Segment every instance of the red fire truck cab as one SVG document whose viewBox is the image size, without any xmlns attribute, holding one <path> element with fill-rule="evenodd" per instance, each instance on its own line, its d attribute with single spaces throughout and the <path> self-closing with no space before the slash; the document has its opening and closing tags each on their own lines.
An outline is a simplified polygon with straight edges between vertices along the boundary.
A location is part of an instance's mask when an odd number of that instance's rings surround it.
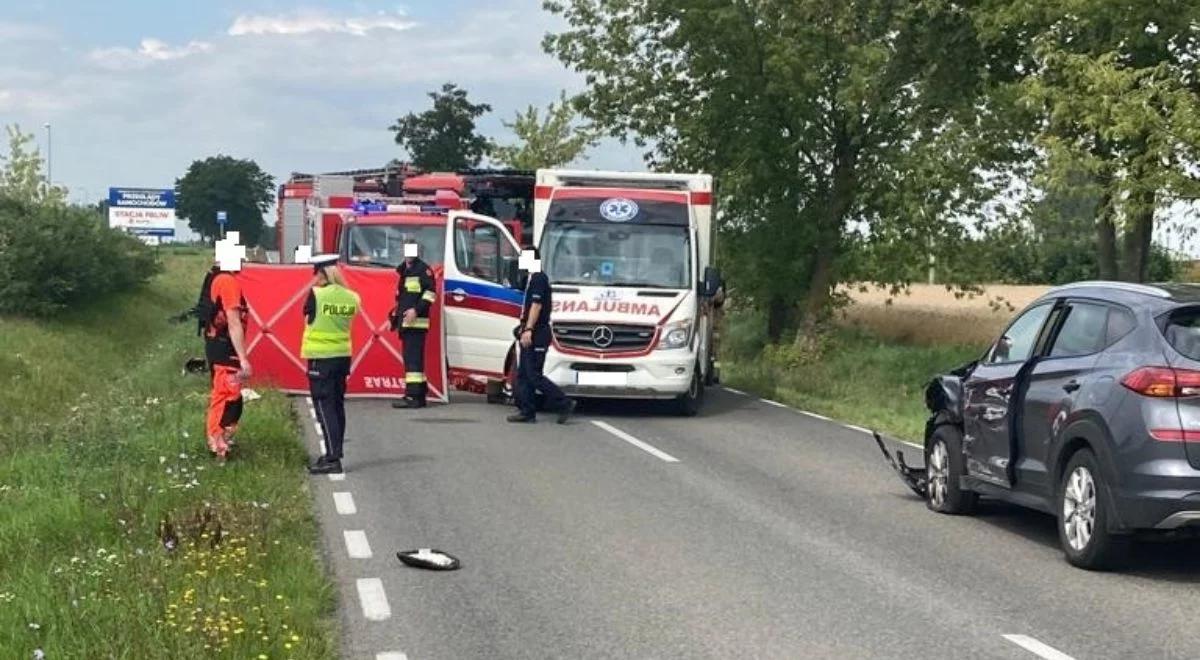
<svg viewBox="0 0 1200 660">
<path fill-rule="evenodd" d="M 444 241 L 445 214 L 452 210 L 468 210 L 499 219 L 517 235 L 529 235 L 532 227 L 533 174 L 528 172 L 483 170 L 454 173 L 420 173 L 407 166 L 395 165 L 379 170 L 363 170 L 317 175 L 296 174 L 280 188 L 277 228 L 278 248 L 281 262 L 291 262 L 299 246 L 309 245 L 314 253 L 338 252 L 355 263 L 394 266 L 402 257 L 402 241 L 409 235 L 423 245 L 422 258 L 432 265 L 442 260 L 441 247 Z"/>
</svg>

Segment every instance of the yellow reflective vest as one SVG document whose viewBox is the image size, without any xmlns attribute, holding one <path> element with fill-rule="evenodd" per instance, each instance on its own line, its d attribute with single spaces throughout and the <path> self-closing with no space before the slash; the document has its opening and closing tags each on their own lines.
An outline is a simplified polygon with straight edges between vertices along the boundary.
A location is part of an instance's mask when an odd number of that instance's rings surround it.
<svg viewBox="0 0 1200 660">
<path fill-rule="evenodd" d="M 352 356 L 351 335 L 351 324 L 360 307 L 360 297 L 354 292 L 335 283 L 313 289 L 315 301 L 315 316 L 312 322 L 306 326 L 302 341 L 301 357 L 307 359 L 318 359 Z"/>
</svg>

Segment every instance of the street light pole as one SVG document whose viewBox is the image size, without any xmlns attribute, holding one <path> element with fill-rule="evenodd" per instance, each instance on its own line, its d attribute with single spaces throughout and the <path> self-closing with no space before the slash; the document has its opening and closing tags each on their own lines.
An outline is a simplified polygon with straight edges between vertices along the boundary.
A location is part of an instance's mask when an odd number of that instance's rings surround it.
<svg viewBox="0 0 1200 660">
<path fill-rule="evenodd" d="M 44 124 L 47 135 L 47 182 L 49 186 L 53 186 L 52 165 L 52 139 L 51 124 L 48 122 Z"/>
</svg>

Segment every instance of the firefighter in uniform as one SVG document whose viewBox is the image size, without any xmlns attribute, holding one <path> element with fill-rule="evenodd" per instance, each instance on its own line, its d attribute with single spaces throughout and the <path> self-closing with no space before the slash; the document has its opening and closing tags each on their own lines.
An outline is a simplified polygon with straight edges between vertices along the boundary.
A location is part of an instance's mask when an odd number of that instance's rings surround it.
<svg viewBox="0 0 1200 660">
<path fill-rule="evenodd" d="M 422 408 L 426 406 L 427 384 L 424 369 L 425 341 L 430 325 L 429 312 L 436 299 L 435 283 L 429 266 L 419 258 L 419 248 L 417 243 L 411 240 L 404 243 L 405 258 L 397 269 L 399 276 L 395 315 L 392 322 L 394 327 L 398 329 L 403 351 L 402 355 L 405 368 L 405 398 L 392 404 L 393 408 Z"/>
<path fill-rule="evenodd" d="M 301 358 L 306 359 L 311 395 L 324 436 L 324 454 L 308 469 L 311 474 L 341 473 L 346 420 L 345 407 L 346 382 L 350 372 L 352 351 L 351 336 L 351 325 L 361 306 L 360 296 L 345 286 L 336 265 L 337 255 L 321 255 L 312 259 L 317 280 L 305 303 L 304 312 L 306 323 L 301 346 Z"/>
</svg>

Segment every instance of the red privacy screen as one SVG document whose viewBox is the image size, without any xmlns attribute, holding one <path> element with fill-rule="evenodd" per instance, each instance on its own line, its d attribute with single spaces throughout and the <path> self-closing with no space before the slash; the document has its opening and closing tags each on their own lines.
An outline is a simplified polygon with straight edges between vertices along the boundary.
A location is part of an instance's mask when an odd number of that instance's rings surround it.
<svg viewBox="0 0 1200 660">
<path fill-rule="evenodd" d="M 252 385 L 301 394 L 309 392 L 306 362 L 299 356 L 304 325 L 303 306 L 314 280 L 311 266 L 246 264 L 238 275 L 249 310 L 246 350 L 253 369 Z M 353 364 L 347 386 L 347 396 L 395 398 L 403 396 L 405 389 L 401 344 L 396 332 L 388 330 L 388 316 L 394 304 L 398 275 L 392 269 L 341 266 L 340 270 L 348 288 L 358 293 L 362 301 L 362 308 L 352 327 Z M 447 402 L 447 393 L 441 304 L 434 304 L 430 311 L 431 322 L 425 349 L 425 369 L 430 399 Z M 442 283 L 440 267 L 435 272 L 440 302 Z"/>
</svg>

